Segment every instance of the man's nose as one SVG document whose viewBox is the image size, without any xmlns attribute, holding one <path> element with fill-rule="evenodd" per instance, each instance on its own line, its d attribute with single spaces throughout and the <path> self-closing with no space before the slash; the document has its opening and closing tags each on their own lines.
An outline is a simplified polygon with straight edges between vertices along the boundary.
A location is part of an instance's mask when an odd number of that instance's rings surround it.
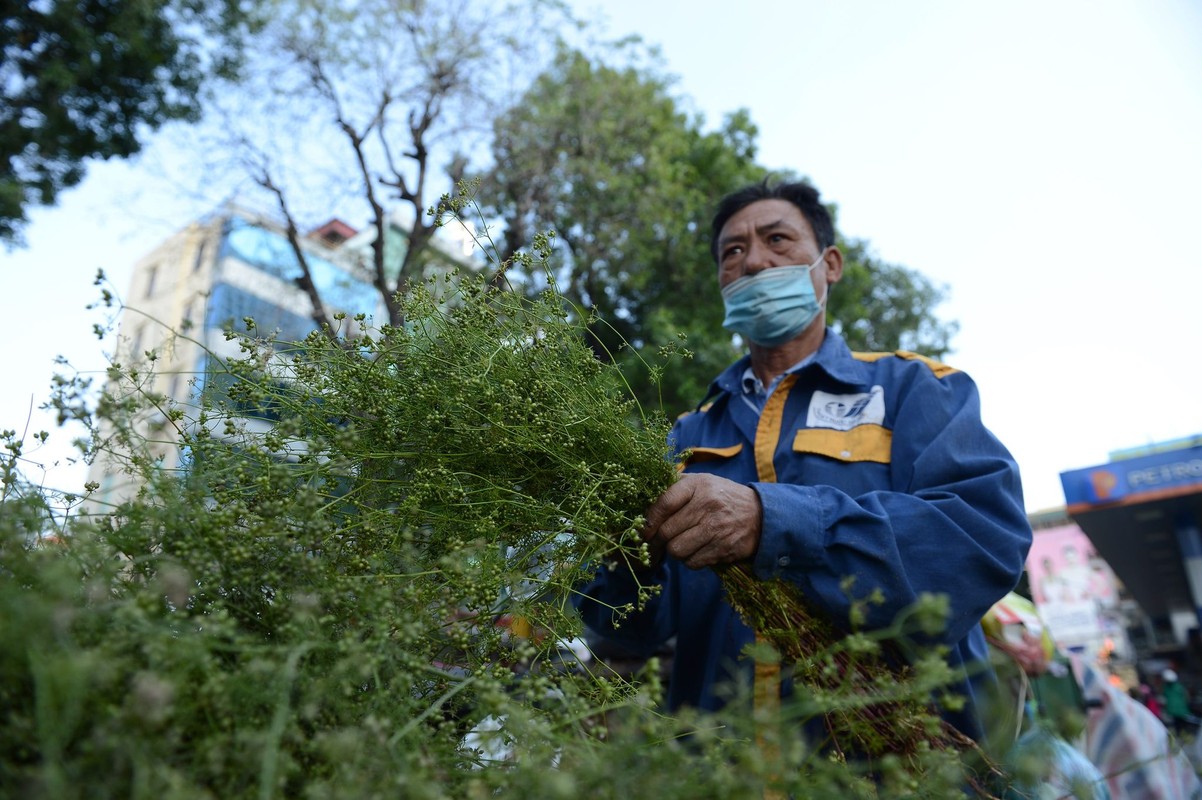
<svg viewBox="0 0 1202 800">
<path fill-rule="evenodd" d="M 748 245 L 748 250 L 744 260 L 744 274 L 754 274 L 774 265 L 772 251 L 765 245 L 757 241 L 754 241 Z"/>
</svg>

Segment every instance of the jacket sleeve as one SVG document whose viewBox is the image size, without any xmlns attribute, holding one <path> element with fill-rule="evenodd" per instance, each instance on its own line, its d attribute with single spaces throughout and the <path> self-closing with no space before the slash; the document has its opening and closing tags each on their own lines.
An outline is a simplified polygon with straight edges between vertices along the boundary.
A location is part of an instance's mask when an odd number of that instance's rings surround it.
<svg viewBox="0 0 1202 800">
<path fill-rule="evenodd" d="M 994 603 L 1018 583 L 1032 536 L 1023 505 L 1018 468 L 1012 457 L 980 421 L 978 392 L 968 375 L 953 373 L 938 379 L 916 380 L 896 401 L 888 490 L 870 491 L 854 497 L 832 486 L 751 483 L 763 502 L 763 527 L 753 569 L 762 578 L 781 578 L 796 583 L 814 603 L 839 620 L 849 620 L 850 603 L 880 588 L 885 602 L 867 607 L 869 628 L 884 627 L 923 593 L 945 594 L 950 600 L 950 616 L 941 639 L 952 644 L 964 638 Z M 848 577 L 855 579 L 849 592 L 844 583 Z"/>
</svg>

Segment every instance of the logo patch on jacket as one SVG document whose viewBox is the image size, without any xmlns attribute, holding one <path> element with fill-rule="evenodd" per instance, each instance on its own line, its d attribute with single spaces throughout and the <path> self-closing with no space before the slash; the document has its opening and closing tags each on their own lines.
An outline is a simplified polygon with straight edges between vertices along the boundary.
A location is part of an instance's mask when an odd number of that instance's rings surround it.
<svg viewBox="0 0 1202 800">
<path fill-rule="evenodd" d="M 863 424 L 884 425 L 885 409 L 883 398 L 883 388 L 877 384 L 867 393 L 845 394 L 834 394 L 815 390 L 810 402 L 806 423 L 807 427 L 820 427 L 846 431 Z"/>
</svg>

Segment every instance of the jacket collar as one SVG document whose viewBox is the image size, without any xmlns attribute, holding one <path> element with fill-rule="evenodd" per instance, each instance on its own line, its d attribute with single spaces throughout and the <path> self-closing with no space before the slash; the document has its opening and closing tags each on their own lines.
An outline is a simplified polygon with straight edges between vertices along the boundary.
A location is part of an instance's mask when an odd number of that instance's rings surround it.
<svg viewBox="0 0 1202 800">
<path fill-rule="evenodd" d="M 868 368 L 864 363 L 856 360 L 841 336 L 828 326 L 825 330 L 824 338 L 814 359 L 801 369 L 821 369 L 835 381 L 851 386 L 861 386 L 869 380 Z M 750 355 L 745 355 L 723 371 L 712 383 L 705 402 L 722 393 L 737 394 L 742 391 L 742 376 L 750 364 Z"/>
</svg>

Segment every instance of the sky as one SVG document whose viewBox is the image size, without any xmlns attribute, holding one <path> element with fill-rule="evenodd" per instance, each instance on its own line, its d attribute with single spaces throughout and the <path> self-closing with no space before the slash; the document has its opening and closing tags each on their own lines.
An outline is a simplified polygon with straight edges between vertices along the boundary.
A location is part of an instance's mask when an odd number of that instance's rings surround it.
<svg viewBox="0 0 1202 800">
<path fill-rule="evenodd" d="M 984 422 L 1012 452 L 1021 468 L 1028 511 L 1062 506 L 1059 472 L 1105 462 L 1112 451 L 1202 433 L 1202 313 L 1202 4 L 1192 0 L 1013 0 L 1002 2 L 854 0 L 743 0 L 737 5 L 716 0 L 576 0 L 578 12 L 606 17 L 613 35 L 634 33 L 660 48 L 679 95 L 712 126 L 735 109 L 747 108 L 760 131 L 760 163 L 805 174 L 837 208 L 841 233 L 870 241 L 879 258 L 917 270 L 948 289 L 938 315 L 960 323 L 947 362 L 971 375 L 980 389 Z M 32 454 L 31 477 L 67 490 L 83 486 L 83 467 L 70 465 L 72 436 L 36 408 L 47 399 L 56 356 L 63 355 L 83 371 L 103 370 L 105 344 L 90 333 L 99 316 L 84 307 L 99 295 L 91 280 L 100 267 L 124 290 L 133 263 L 165 237 L 208 209 L 162 181 L 156 164 L 171 158 L 154 142 L 145 155 L 131 162 L 101 163 L 53 209 L 34 209 L 25 248 L 0 253 L 0 314 L 10 325 L 6 376 L 0 382 L 0 429 L 50 430 L 51 444 Z"/>
</svg>

